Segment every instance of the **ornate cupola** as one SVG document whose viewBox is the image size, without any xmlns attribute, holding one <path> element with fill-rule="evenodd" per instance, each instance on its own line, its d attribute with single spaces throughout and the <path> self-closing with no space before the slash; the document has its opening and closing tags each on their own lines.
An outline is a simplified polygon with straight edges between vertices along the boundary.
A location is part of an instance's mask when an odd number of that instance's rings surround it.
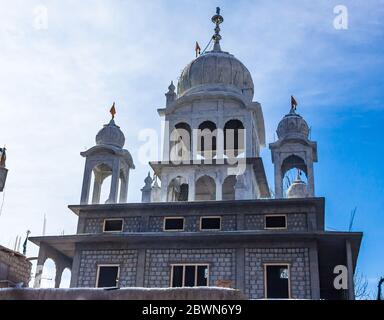
<svg viewBox="0 0 384 320">
<path fill-rule="evenodd" d="M 91 204 L 100 204 L 101 189 L 105 179 L 111 176 L 111 183 L 109 191 L 109 196 L 105 203 L 125 203 L 127 198 L 129 175 L 129 170 L 135 168 L 132 157 L 128 150 L 124 149 L 125 137 L 119 126 L 116 125 L 114 120 L 115 112 L 115 103 L 111 109 L 112 119 L 100 130 L 96 136 L 96 145 L 85 152 L 81 152 L 81 155 L 86 158 L 85 168 L 83 182 L 81 197 L 81 204 L 88 204 L 91 186 L 91 181 L 93 177 L 93 188 Z"/>
<path fill-rule="evenodd" d="M 285 115 L 278 125 L 277 132 L 278 140 L 269 145 L 272 155 L 272 162 L 274 163 L 275 179 L 275 197 L 280 198 L 284 197 L 283 186 L 283 181 L 286 174 L 291 169 L 296 168 L 305 174 L 308 182 L 306 186 L 304 181 L 298 179 L 293 183 L 285 196 L 290 197 L 298 197 L 298 194 L 304 196 L 304 192 L 295 192 L 299 189 L 301 189 L 304 183 L 306 189 L 305 196 L 313 197 L 315 193 L 314 180 L 313 163 L 317 161 L 317 142 L 309 140 L 309 128 L 307 123 L 296 111 L 297 103 L 293 96 L 291 98 L 291 109 L 289 113 Z"/>
<path fill-rule="evenodd" d="M 244 64 L 233 55 L 227 52 L 221 51 L 220 41 L 222 38 L 220 34 L 220 25 L 224 20 L 220 14 L 220 10 L 218 7 L 216 13 L 212 18 L 212 22 L 215 23 L 215 33 L 211 39 L 214 43 L 213 50 L 204 52 L 184 68 L 178 82 L 177 90 L 178 98 L 185 97 L 211 94 L 211 95 L 224 92 L 228 95 L 233 95 L 240 98 L 246 102 L 251 102 L 254 94 L 254 86 L 251 74 Z"/>
</svg>

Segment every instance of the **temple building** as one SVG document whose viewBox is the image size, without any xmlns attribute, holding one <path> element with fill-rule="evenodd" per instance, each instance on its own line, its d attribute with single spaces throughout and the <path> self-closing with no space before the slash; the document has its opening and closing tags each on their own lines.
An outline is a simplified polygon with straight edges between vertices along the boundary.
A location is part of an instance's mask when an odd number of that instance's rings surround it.
<svg viewBox="0 0 384 320">
<path fill-rule="evenodd" d="M 274 166 L 274 189 L 269 187 L 260 152 L 266 145 L 263 113 L 261 104 L 254 100 L 254 86 L 251 73 L 241 61 L 221 48 L 220 26 L 224 20 L 218 9 L 212 20 L 215 25 L 211 51 L 199 52 L 196 58 L 184 68 L 176 86 L 171 83 L 166 94 L 165 107 L 157 111 L 164 121 L 164 144 L 162 160 L 149 163 L 151 171 L 145 179 L 141 203 L 127 203 L 129 177 L 135 166 L 130 152 L 124 148 L 125 136 L 113 117 L 96 135 L 96 145 L 80 154 L 86 159 L 80 204 L 68 206 L 78 217 L 77 233 L 73 235 L 33 237 L 29 239 L 40 247 L 34 287 L 40 287 L 43 263 L 50 257 L 56 264 L 56 288 L 60 283 L 61 273 L 66 268 L 71 269 L 71 287 L 144 287 L 153 288 L 211 286 L 238 288 L 249 299 L 279 298 L 300 299 L 354 299 L 353 277 L 363 233 L 325 231 L 325 198 L 315 196 L 315 178 L 314 165 L 317 161 L 317 143 L 309 139 L 309 125 L 296 109 L 297 104 L 293 97 L 291 105 L 277 127 L 277 140 L 269 145 Z M 347 271 L 347 285 L 340 289 L 334 286 L 336 266 L 344 266 Z M 109 193 L 106 201 L 101 201 L 101 189 L 107 182 Z M 289 174 L 294 175 L 288 187 L 286 183 Z"/>
</svg>

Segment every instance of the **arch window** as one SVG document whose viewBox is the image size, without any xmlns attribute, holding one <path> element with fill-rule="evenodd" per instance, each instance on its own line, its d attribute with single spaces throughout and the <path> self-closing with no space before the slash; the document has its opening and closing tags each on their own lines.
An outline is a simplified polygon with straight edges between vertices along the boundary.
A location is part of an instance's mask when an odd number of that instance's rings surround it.
<svg viewBox="0 0 384 320">
<path fill-rule="evenodd" d="M 200 177 L 196 182 L 195 191 L 195 200 L 198 201 L 215 200 L 216 198 L 216 187 L 215 180 L 211 177 L 205 175 L 205 176 Z"/>
<path fill-rule="evenodd" d="M 245 151 L 245 131 L 243 123 L 240 120 L 234 119 L 227 122 L 224 127 L 224 151 L 225 155 L 229 157 L 233 156 L 236 157 Z"/>
</svg>

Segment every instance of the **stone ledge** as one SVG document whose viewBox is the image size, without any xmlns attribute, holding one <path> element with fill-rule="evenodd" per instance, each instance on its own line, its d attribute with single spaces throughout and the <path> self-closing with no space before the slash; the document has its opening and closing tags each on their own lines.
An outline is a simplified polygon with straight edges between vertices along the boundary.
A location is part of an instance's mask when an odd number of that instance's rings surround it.
<svg viewBox="0 0 384 320">
<path fill-rule="evenodd" d="M 53 289 L 34 289 L 30 288 L 20 289 L 0 289 L 0 300 L 243 300 L 247 298 L 238 290 L 226 288 L 212 287 L 208 288 L 124 288 L 113 290 L 109 290 L 93 288 Z"/>
</svg>

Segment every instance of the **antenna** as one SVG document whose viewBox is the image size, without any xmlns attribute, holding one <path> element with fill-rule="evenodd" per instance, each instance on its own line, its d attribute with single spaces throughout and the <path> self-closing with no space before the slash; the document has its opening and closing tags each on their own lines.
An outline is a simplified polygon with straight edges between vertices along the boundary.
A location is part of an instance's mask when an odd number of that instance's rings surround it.
<svg viewBox="0 0 384 320">
<path fill-rule="evenodd" d="M 44 213 L 43 227 L 42 231 L 42 235 L 45 236 L 46 230 L 46 216 Z"/>
<path fill-rule="evenodd" d="M 354 210 L 351 211 L 350 221 L 349 223 L 349 227 L 348 231 L 351 232 L 355 216 L 357 209 L 357 207 L 355 207 Z"/>
</svg>

